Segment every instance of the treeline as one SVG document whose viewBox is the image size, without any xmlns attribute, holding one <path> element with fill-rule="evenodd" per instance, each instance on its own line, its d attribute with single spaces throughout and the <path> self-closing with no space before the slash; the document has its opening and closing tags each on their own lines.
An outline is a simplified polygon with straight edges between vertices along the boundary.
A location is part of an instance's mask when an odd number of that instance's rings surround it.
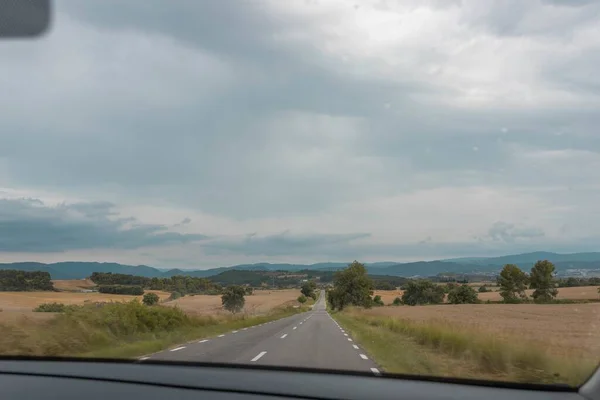
<svg viewBox="0 0 600 400">
<path fill-rule="evenodd" d="M 579 278 L 575 277 L 570 277 L 565 279 L 558 279 L 557 281 L 558 287 L 570 287 L 593 286 L 600 286 L 600 277 L 592 277 L 588 278 L 582 277 Z"/>
<path fill-rule="evenodd" d="M 50 274 L 48 272 L 38 271 L 5 270 L 4 270 L 0 270 L 0 291 L 53 291 L 54 287 L 52 283 Z"/>
<path fill-rule="evenodd" d="M 99 291 L 101 286 L 114 286 L 122 285 L 137 286 L 143 289 L 160 290 L 172 292 L 177 292 L 183 295 L 188 294 L 220 294 L 222 289 L 220 285 L 206 278 L 201 278 L 185 276 L 175 276 L 168 278 L 149 278 L 133 275 L 93 272 L 90 278 L 93 282 L 99 286 Z M 115 289 L 105 289 L 108 290 L 117 290 Z M 103 292 L 106 293 L 114 293 L 112 292 Z"/>
<path fill-rule="evenodd" d="M 99 285 L 98 288 L 98 292 L 103 293 L 112 294 L 135 295 L 144 295 L 144 290 L 141 286 L 125 285 Z"/>
</svg>

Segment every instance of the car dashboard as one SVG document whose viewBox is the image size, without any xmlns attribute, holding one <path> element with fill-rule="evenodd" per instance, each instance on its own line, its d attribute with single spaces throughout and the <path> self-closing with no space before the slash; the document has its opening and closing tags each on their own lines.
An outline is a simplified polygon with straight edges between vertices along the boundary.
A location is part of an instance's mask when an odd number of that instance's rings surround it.
<svg viewBox="0 0 600 400">
<path fill-rule="evenodd" d="M 265 398 L 282 399 L 402 399 L 525 399 L 597 400 L 595 386 L 590 384 L 580 390 L 561 386 L 518 386 L 494 383 L 479 382 L 475 385 L 465 381 L 421 378 L 412 380 L 405 377 L 364 375 L 351 373 L 284 368 L 259 368 L 243 365 L 230 365 L 141 362 L 129 362 L 110 360 L 52 359 L 2 359 L 0 363 L 0 386 L 3 399 L 57 399 L 116 400 L 136 398 L 145 399 L 175 399 L 182 400 L 204 398 L 239 400 Z"/>
</svg>

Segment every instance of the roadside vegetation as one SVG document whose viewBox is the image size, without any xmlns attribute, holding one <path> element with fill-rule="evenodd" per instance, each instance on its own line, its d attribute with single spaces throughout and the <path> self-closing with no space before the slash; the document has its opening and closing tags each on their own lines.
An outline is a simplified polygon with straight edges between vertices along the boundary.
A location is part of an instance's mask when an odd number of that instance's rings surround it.
<svg viewBox="0 0 600 400">
<path fill-rule="evenodd" d="M 300 312 L 307 311 L 306 307 L 279 307 L 261 316 L 253 316 L 242 313 L 226 316 L 190 316 L 178 308 L 158 305 L 147 306 L 136 300 L 125 303 L 106 303 L 88 304 L 79 306 L 49 305 L 40 306 L 43 310 L 50 309 L 54 312 L 59 312 L 55 317 L 41 324 L 25 320 L 17 325 L 0 325 L 0 354 L 13 355 L 70 356 L 133 357 L 159 351 L 173 345 L 203 338 L 285 317 Z"/>
<path fill-rule="evenodd" d="M 378 316 L 366 311 L 382 299 L 378 296 L 371 299 L 373 284 L 368 277 L 363 265 L 355 261 L 334 276 L 334 287 L 327 292 L 328 305 L 334 318 L 360 342 L 386 372 L 436 375 L 471 378 L 493 379 L 523 382 L 581 384 L 595 369 L 597 363 L 576 357 L 560 356 L 548 353 L 546 341 L 524 342 L 516 335 L 510 340 L 496 338 L 493 332 L 481 331 L 460 325 L 460 321 L 452 322 L 436 320 L 426 321 L 414 321 L 402 318 L 399 311 L 398 317 Z M 498 277 L 500 295 L 505 303 L 551 304 L 557 302 L 558 284 L 554 276 L 555 269 L 552 263 L 544 260 L 536 263 L 528 274 L 521 270 L 515 265 L 506 265 Z M 420 279 L 408 281 L 403 287 L 402 297 L 396 297 L 390 306 L 419 306 L 441 304 L 446 300 L 448 304 L 479 304 L 478 292 L 485 293 L 486 287 L 478 290 L 466 284 L 458 285 L 454 283 L 443 285 Z M 527 288 L 534 289 L 530 299 L 525 293 Z"/>
</svg>

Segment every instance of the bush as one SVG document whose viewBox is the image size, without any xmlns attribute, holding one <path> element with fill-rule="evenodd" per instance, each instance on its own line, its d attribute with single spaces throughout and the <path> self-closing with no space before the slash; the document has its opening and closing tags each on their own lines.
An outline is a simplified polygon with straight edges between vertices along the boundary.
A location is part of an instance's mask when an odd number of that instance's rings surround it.
<svg viewBox="0 0 600 400">
<path fill-rule="evenodd" d="M 229 286 L 224 290 L 224 294 L 222 296 L 222 304 L 224 308 L 234 314 L 242 310 L 245 304 L 245 299 L 244 297 L 245 293 L 245 289 L 241 286 Z"/>
<path fill-rule="evenodd" d="M 171 293 L 168 299 L 169 300 L 175 300 L 183 296 L 182 295 L 182 294 L 176 291 L 175 291 Z"/>
<path fill-rule="evenodd" d="M 307 299 L 307 297 L 303 295 L 300 295 L 297 299 L 298 302 L 302 304 L 306 303 Z"/>
<path fill-rule="evenodd" d="M 67 306 L 65 304 L 61 303 L 54 302 L 52 303 L 45 303 L 41 304 L 32 310 L 35 312 L 64 312 L 67 310 Z"/>
<path fill-rule="evenodd" d="M 448 302 L 451 304 L 474 304 L 479 302 L 478 298 L 477 293 L 473 288 L 468 285 L 462 285 L 452 290 L 448 294 Z"/>
<path fill-rule="evenodd" d="M 100 293 L 117 294 L 130 295 L 134 295 L 138 296 L 144 294 L 144 289 L 140 286 L 136 286 L 114 285 L 102 285 L 97 287 Z"/>
<path fill-rule="evenodd" d="M 402 304 L 402 301 L 400 297 L 396 297 L 393 301 L 393 303 L 391 303 L 395 306 L 398 306 Z"/>
<path fill-rule="evenodd" d="M 246 287 L 245 292 L 246 295 L 253 295 L 253 288 L 251 287 Z"/>
<path fill-rule="evenodd" d="M 487 288 L 487 286 L 485 285 L 483 285 L 478 288 L 478 292 L 481 293 L 490 292 L 491 290 Z"/>
<path fill-rule="evenodd" d="M 444 289 L 441 285 L 437 285 L 427 280 L 415 280 L 407 282 L 405 291 L 402 296 L 402 300 L 403 304 L 414 306 L 416 305 L 431 304 L 439 304 L 443 302 L 444 296 Z"/>
<path fill-rule="evenodd" d="M 382 300 L 380 295 L 377 295 L 373 297 L 373 304 L 376 306 L 384 306 L 384 304 L 383 300 Z"/>
<path fill-rule="evenodd" d="M 157 294 L 153 293 L 145 293 L 143 297 L 143 304 L 150 306 L 157 304 L 159 302 L 159 298 Z"/>
</svg>

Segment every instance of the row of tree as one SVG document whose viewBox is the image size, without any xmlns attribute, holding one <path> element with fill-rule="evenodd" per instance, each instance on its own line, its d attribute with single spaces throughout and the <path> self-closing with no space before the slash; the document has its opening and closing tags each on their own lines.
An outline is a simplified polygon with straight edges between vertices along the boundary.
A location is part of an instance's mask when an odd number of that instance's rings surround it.
<svg viewBox="0 0 600 400">
<path fill-rule="evenodd" d="M 532 298 L 537 303 L 552 302 L 558 293 L 557 287 L 558 283 L 555 277 L 555 265 L 547 260 L 542 260 L 535 263 L 528 275 L 514 264 L 506 264 L 500 274 L 497 281 L 500 288 L 500 294 L 505 303 L 516 303 L 528 300 L 525 289 L 533 289 Z M 337 272 L 334 276 L 334 288 L 327 291 L 327 300 L 332 308 L 340 310 L 350 305 L 365 307 L 370 307 L 384 304 L 379 296 L 372 297 L 374 284 L 367 274 L 365 266 L 359 262 L 355 261 L 345 269 Z M 443 303 L 447 294 L 447 302 L 453 304 L 466 304 L 479 302 L 477 290 L 466 284 L 459 285 L 452 283 L 440 285 L 425 279 L 421 280 L 411 280 L 405 283 L 402 287 L 404 291 L 401 298 L 396 298 L 392 304 L 397 305 L 403 304 L 408 305 L 438 304 Z M 488 290 L 480 288 L 482 292 Z"/>
<path fill-rule="evenodd" d="M 529 288 L 534 290 L 532 297 L 535 302 L 543 303 L 552 301 L 558 295 L 557 284 L 555 277 L 555 268 L 554 264 L 547 260 L 535 262 L 529 274 L 523 271 L 517 266 L 513 264 L 509 264 L 505 265 L 498 278 L 498 284 L 500 287 L 500 293 L 505 303 L 516 303 L 528 300 L 525 290 Z"/>
<path fill-rule="evenodd" d="M 120 274 L 95 272 L 91 274 L 90 278 L 96 285 L 132 285 L 139 286 L 146 289 L 167 291 L 172 292 L 177 292 L 182 295 L 189 294 L 221 294 L 222 286 L 206 278 L 202 278 L 186 276 L 175 276 L 168 278 L 150 278 L 126 274 Z"/>
<path fill-rule="evenodd" d="M 50 274 L 48 272 L 38 271 L 5 270 L 4 270 L 0 270 L 0 291 L 53 291 L 54 287 L 52 283 Z"/>
</svg>

